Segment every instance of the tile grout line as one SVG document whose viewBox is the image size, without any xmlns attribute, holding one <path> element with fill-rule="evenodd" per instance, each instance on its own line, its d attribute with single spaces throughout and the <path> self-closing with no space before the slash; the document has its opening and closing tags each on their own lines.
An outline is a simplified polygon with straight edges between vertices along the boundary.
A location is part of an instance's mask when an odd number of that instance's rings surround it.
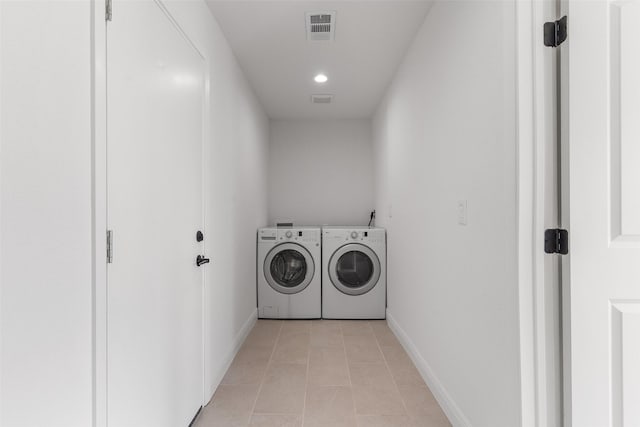
<svg viewBox="0 0 640 427">
<path fill-rule="evenodd" d="M 356 426 L 359 424 L 358 419 L 358 415 L 356 410 L 355 403 L 353 385 L 350 372 L 350 367 L 348 355 L 346 349 L 346 342 L 344 336 L 343 325 L 343 321 L 340 321 L 339 325 L 340 327 L 340 332 L 342 340 L 344 355 L 345 353 L 345 358 L 347 370 L 347 374 L 349 381 L 349 387 L 352 399 L 354 415 Z"/>
<path fill-rule="evenodd" d="M 391 369 L 385 355 L 381 350 L 382 346 L 378 340 L 377 334 L 376 337 L 376 341 L 377 341 L 388 369 L 391 374 L 392 378 L 397 389 L 404 407 L 405 407 L 406 415 L 413 424 L 420 416 L 415 416 L 411 414 L 408 410 L 407 404 L 405 399 L 400 391 L 400 387 L 397 381 L 395 376 L 391 373 Z M 422 385 L 414 385 L 408 384 L 404 387 L 410 387 L 414 386 L 425 389 L 432 395 L 431 389 L 423 380 Z M 450 422 L 444 413 L 439 403 L 434 399 L 436 405 L 440 411 L 447 421 L 449 427 L 452 427 Z M 409 358 L 410 363 L 412 368 L 417 369 L 415 363 Z M 408 357 L 404 348 L 400 345 L 404 354 Z"/>
<path fill-rule="evenodd" d="M 250 413 L 248 425 L 250 425 L 253 418 L 259 397 L 268 371 L 270 366 L 278 344 L 281 334 L 284 323 L 283 321 L 280 321 L 280 327 L 278 331 L 278 334 L 275 341 L 266 367 L 259 385 L 255 399 Z"/>
<path fill-rule="evenodd" d="M 302 417 L 301 426 L 304 427 L 305 421 L 307 396 L 309 384 L 309 369 L 310 361 L 311 341 L 311 337 L 313 325 L 313 321 L 311 319 L 309 329 L 309 340 L 307 348 L 307 364 L 306 371 L 305 386 L 305 390 L 303 404 Z"/>
<path fill-rule="evenodd" d="M 385 366 L 389 372 L 395 385 L 395 381 L 393 376 L 382 351 L 373 327 L 371 325 L 370 321 L 366 321 L 369 327 L 374 338 L 378 349 L 383 357 L 383 361 Z M 383 414 L 367 413 L 365 414 L 358 414 L 362 417 L 377 417 L 394 416 L 391 414 Z M 362 364 L 366 365 L 371 364 L 377 364 L 377 362 L 354 362 L 357 364 Z M 375 387 L 375 385 L 368 385 L 365 387 Z M 404 403 L 403 401 L 403 406 L 405 406 Z M 400 395 L 401 399 L 402 401 L 402 397 Z M 398 389 L 399 396 L 400 394 Z M 405 411 L 406 413 L 406 406 Z"/>
<path fill-rule="evenodd" d="M 391 376 L 397 392 L 399 396 L 405 411 L 405 415 L 407 416 L 410 421 L 413 421 L 413 417 L 409 413 L 407 405 L 398 385 L 397 381 L 389 365 L 387 358 L 382 350 L 382 347 L 378 339 L 378 337 L 373 330 L 375 339 L 376 339 L 376 343 L 381 354 L 382 354 L 385 365 L 388 371 Z M 385 321 L 386 324 L 386 318 Z"/>
</svg>

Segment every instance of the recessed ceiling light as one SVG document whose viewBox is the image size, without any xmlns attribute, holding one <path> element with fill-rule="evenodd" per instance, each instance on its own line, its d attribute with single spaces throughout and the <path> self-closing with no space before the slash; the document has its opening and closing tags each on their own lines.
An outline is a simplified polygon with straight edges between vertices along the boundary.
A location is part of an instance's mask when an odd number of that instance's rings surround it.
<svg viewBox="0 0 640 427">
<path fill-rule="evenodd" d="M 316 75 L 314 78 L 315 82 L 320 83 L 324 83 L 328 81 L 328 77 L 324 74 L 321 73 L 321 74 Z"/>
</svg>

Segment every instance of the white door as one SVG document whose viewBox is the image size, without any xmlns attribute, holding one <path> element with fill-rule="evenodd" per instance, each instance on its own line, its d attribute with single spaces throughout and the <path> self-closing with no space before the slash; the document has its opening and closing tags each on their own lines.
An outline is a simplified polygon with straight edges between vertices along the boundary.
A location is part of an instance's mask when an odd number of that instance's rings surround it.
<svg viewBox="0 0 640 427">
<path fill-rule="evenodd" d="M 563 5 L 568 18 L 568 40 L 561 47 L 563 67 L 563 131 L 565 144 L 563 177 L 565 202 L 563 206 L 564 223 L 570 226 L 570 254 L 563 264 L 565 295 L 565 327 L 568 335 L 565 343 L 566 409 L 567 425 L 577 427 L 640 426 L 640 0 L 589 1 L 572 1 Z"/>
<path fill-rule="evenodd" d="M 196 241 L 196 234 L 202 225 L 202 178 L 201 155 L 203 133 L 204 61 L 158 1 L 113 1 L 113 21 L 107 24 L 108 216 L 109 229 L 113 231 L 113 261 L 108 268 L 108 425 L 114 427 L 186 427 L 200 408 L 203 398 L 202 286 L 202 268 L 197 268 L 195 260 L 204 245 Z"/>
</svg>

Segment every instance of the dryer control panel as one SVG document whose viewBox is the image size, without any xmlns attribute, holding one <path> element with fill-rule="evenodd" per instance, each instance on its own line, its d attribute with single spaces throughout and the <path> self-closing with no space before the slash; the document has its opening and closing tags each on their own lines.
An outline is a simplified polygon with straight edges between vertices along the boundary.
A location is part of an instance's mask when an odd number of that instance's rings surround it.
<svg viewBox="0 0 640 427">
<path fill-rule="evenodd" d="M 386 239 L 385 230 L 380 228 L 373 228 L 369 229 L 328 229 L 324 231 L 324 239 L 349 241 L 356 242 L 379 243 L 384 243 Z"/>
</svg>

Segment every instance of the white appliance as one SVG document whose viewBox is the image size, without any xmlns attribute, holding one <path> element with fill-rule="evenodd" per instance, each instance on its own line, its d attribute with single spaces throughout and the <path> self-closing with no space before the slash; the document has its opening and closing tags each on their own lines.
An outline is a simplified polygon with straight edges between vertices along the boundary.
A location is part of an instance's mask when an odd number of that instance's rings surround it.
<svg viewBox="0 0 640 427">
<path fill-rule="evenodd" d="M 322 279 L 322 310 L 323 318 L 334 319 L 384 319 L 386 315 L 386 231 L 381 228 L 357 227 L 324 227 L 322 231 L 323 235 L 322 248 L 323 270 Z"/>
<path fill-rule="evenodd" d="M 259 229 L 257 239 L 257 274 L 258 318 L 289 319 L 321 318 L 321 229 L 317 227 L 289 227 L 285 228 L 270 227 Z"/>
</svg>

